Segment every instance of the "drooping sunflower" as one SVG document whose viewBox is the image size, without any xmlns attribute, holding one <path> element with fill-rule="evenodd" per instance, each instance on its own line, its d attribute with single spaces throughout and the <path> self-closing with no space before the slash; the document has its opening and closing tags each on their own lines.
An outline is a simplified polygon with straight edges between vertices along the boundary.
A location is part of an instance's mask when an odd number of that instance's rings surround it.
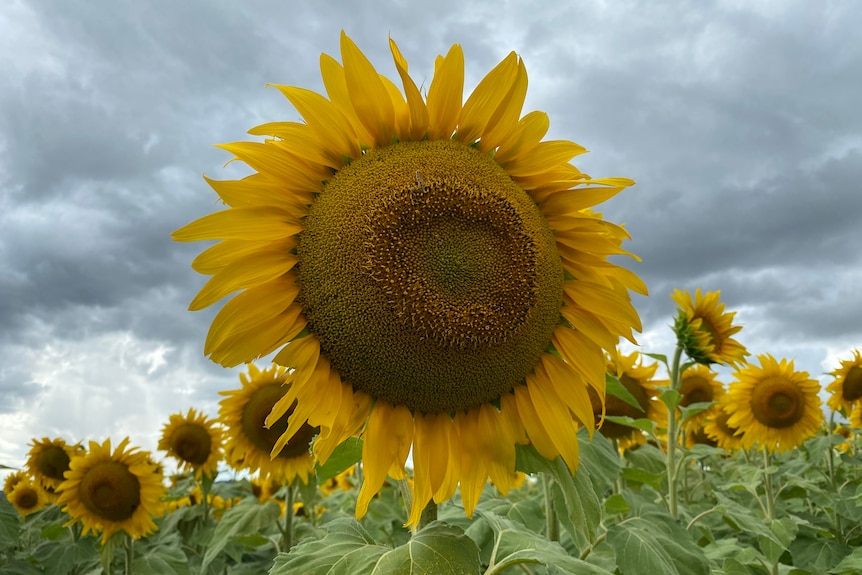
<svg viewBox="0 0 862 575">
<path fill-rule="evenodd" d="M 703 365 L 718 364 L 736 365 L 743 362 L 748 353 L 744 346 L 731 337 L 743 328 L 732 323 L 736 312 L 724 312 L 725 304 L 720 301 L 720 291 L 702 293 L 698 287 L 693 300 L 689 291 L 675 290 L 671 297 L 679 307 L 674 326 L 674 330 L 687 355 L 693 360 Z"/>
<path fill-rule="evenodd" d="M 203 475 L 214 475 L 217 471 L 217 467 L 222 455 L 222 433 L 215 420 L 210 420 L 202 413 L 190 408 L 187 415 L 177 414 L 172 414 L 164 427 L 157 448 L 180 461 L 181 469 L 188 470 L 193 469 L 198 479 Z"/>
<path fill-rule="evenodd" d="M 276 403 L 283 398 L 289 387 L 284 387 L 289 375 L 285 368 L 275 365 L 262 371 L 253 364 L 248 364 L 248 373 L 240 373 L 241 389 L 219 393 L 225 397 L 220 403 L 219 417 L 225 428 L 225 451 L 227 463 L 236 469 L 244 469 L 287 484 L 298 477 L 307 484 L 309 474 L 313 471 L 314 462 L 308 446 L 319 430 L 307 424 L 303 425 L 291 440 L 279 446 L 278 450 L 273 449 L 288 426 L 288 419 L 294 411 L 288 408 L 277 420 L 267 427 L 264 422 Z"/>
<path fill-rule="evenodd" d="M 718 407 L 706 420 L 704 424 L 704 432 L 710 437 L 716 441 L 718 446 L 729 452 L 742 448 L 742 441 L 739 429 L 728 424 L 728 420 L 731 416 L 724 408 L 727 404 L 725 395 L 723 400 Z"/>
<path fill-rule="evenodd" d="M 853 357 L 848 360 L 841 360 L 841 367 L 831 372 L 835 379 L 825 390 L 831 394 L 826 404 L 834 411 L 841 411 L 846 414 L 850 413 L 856 405 L 862 404 L 862 354 L 858 349 L 853 351 Z"/>
<path fill-rule="evenodd" d="M 27 478 L 23 478 L 16 482 L 13 488 L 9 491 L 7 496 L 9 501 L 21 516 L 25 516 L 41 509 L 48 505 L 49 501 L 48 495 L 44 488 L 36 481 Z"/>
<path fill-rule="evenodd" d="M 647 418 L 657 422 L 658 418 L 657 389 L 659 382 L 653 380 L 658 366 L 656 362 L 645 364 L 640 354 L 635 351 L 628 355 L 620 354 L 607 364 L 608 371 L 617 377 L 621 384 L 637 400 L 638 408 L 621 398 L 608 394 L 605 399 L 605 416 L 626 416 L 636 419 Z M 640 434 L 640 430 L 608 420 L 601 422 L 600 432 L 606 437 L 612 439 L 628 439 Z M 589 393 L 596 426 L 602 421 L 602 400 L 591 388 Z"/>
<path fill-rule="evenodd" d="M 789 451 L 817 433 L 824 420 L 819 396 L 820 384 L 815 380 L 810 378 L 807 372 L 794 370 L 794 361 L 783 359 L 779 361 L 769 354 L 758 356 L 760 366 L 751 364 L 733 373 L 736 380 L 730 387 L 725 408 L 730 415 L 727 421 L 728 426 L 742 431 L 742 446 L 747 449 L 758 443 L 769 451 Z"/>
<path fill-rule="evenodd" d="M 67 445 L 64 439 L 58 438 L 50 439 L 46 437 L 40 441 L 33 438 L 26 466 L 29 471 L 44 488 L 56 491 L 58 487 L 64 480 L 64 472 L 68 471 L 71 458 L 81 454 L 84 449 L 79 445 Z"/>
<path fill-rule="evenodd" d="M 684 408 L 696 403 L 719 402 L 725 393 L 724 385 L 716 379 L 718 375 L 706 366 L 698 364 L 685 370 L 682 375 L 679 391 L 682 396 L 679 405 Z M 686 420 L 685 425 L 691 427 L 696 428 L 702 425 L 706 418 L 715 413 L 715 405 L 713 407 L 699 413 Z"/>
<path fill-rule="evenodd" d="M 161 475 L 156 473 L 148 452 L 128 447 L 129 438 L 124 438 L 112 452 L 110 438 L 101 444 L 94 441 L 89 441 L 89 452 L 85 455 L 74 457 L 65 481 L 59 487 L 60 494 L 59 504 L 65 505 L 63 510 L 72 517 L 67 525 L 80 521 L 83 527 L 83 534 L 101 531 L 103 544 L 115 533 L 122 530 L 135 539 L 158 529 L 152 518 L 162 516 L 164 508 L 162 498 L 165 492 Z"/>
<path fill-rule="evenodd" d="M 221 365 L 238 365 L 277 351 L 275 362 L 290 369 L 291 387 L 269 417 L 272 424 L 295 404 L 288 428 L 274 449 L 277 453 L 305 424 L 321 428 L 313 449 L 316 460 L 324 463 L 339 443 L 354 434 L 362 434 L 365 472 L 355 512 L 360 518 L 389 475 L 399 479 L 412 446 L 415 484 L 409 524 L 416 524 L 427 502 L 449 499 L 460 482 L 463 505 L 470 516 L 489 476 L 505 494 L 514 475 L 515 444 L 530 441 L 545 458 L 561 456 L 573 471 L 577 464 L 576 430 L 580 424 L 594 428 L 587 388 L 604 397 L 604 351 L 614 354 L 620 335 L 634 341 L 632 330 L 641 328 L 628 291 L 647 292 L 637 275 L 608 261 L 609 255 L 631 255 L 620 247 L 628 232 L 589 209 L 634 183 L 624 178 L 591 179 L 568 162 L 587 150 L 571 141 L 543 139 L 550 125 L 546 113 L 521 114 L 527 87 L 526 68 L 514 51 L 487 75 L 463 104 L 464 58 L 459 44 L 435 61 L 435 72 L 425 98 L 409 75 L 407 62 L 391 39 L 390 48 L 404 92 L 377 71 L 350 38 L 341 33 L 341 63 L 323 54 L 320 68 L 328 97 L 298 87 L 276 86 L 306 121 L 266 123 L 250 132 L 270 139 L 221 146 L 258 172 L 238 181 L 208 181 L 228 207 L 175 231 L 177 241 L 221 240 L 193 261 L 195 270 L 213 276 L 189 306 L 200 310 L 239 290 L 216 315 L 206 340 L 204 352 Z"/>
</svg>

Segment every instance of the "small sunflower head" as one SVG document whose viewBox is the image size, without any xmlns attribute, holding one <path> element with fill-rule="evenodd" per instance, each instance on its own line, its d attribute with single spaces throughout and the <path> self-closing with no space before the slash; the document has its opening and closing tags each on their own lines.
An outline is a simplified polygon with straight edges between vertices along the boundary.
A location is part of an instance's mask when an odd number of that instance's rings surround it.
<svg viewBox="0 0 862 575">
<path fill-rule="evenodd" d="M 52 439 L 44 438 L 40 441 L 34 438 L 26 465 L 30 472 L 44 488 L 56 489 L 64 479 L 64 473 L 69 470 L 71 458 L 81 453 L 82 449 L 80 445 L 69 446 L 63 439 L 58 438 Z"/>
<path fill-rule="evenodd" d="M 727 402 L 723 402 L 707 419 L 704 425 L 704 432 L 715 441 L 717 445 L 727 451 L 731 452 L 742 447 L 740 432 L 738 428 L 729 425 L 728 421 L 730 414 L 721 407 Z"/>
<path fill-rule="evenodd" d="M 9 501 L 22 517 L 44 508 L 49 502 L 49 498 L 44 489 L 37 482 L 27 478 L 23 478 L 15 483 L 14 487 L 9 491 L 7 496 Z"/>
<path fill-rule="evenodd" d="M 70 524 L 81 520 L 85 533 L 92 531 L 103 531 L 102 544 L 117 531 L 124 530 L 132 537 L 139 537 L 157 529 L 152 517 L 161 515 L 163 510 L 162 498 L 164 491 L 161 475 L 155 473 L 148 453 L 126 448 L 128 443 L 127 437 L 112 451 L 109 439 L 103 445 L 90 441 L 90 452 L 86 455 L 73 458 L 67 478 L 60 486 L 61 494 L 59 503 L 66 505 L 64 509 L 72 518 Z"/>
<path fill-rule="evenodd" d="M 248 372 L 240 374 L 242 389 L 220 393 L 226 397 L 220 403 L 219 417 L 226 430 L 226 442 L 225 451 L 228 464 L 237 469 L 246 469 L 280 481 L 289 482 L 298 477 L 305 483 L 313 468 L 313 461 L 308 447 L 319 430 L 305 423 L 282 448 L 273 453 L 279 439 L 287 429 L 289 417 L 293 413 L 294 405 L 287 409 L 278 419 L 267 427 L 267 419 L 277 403 L 284 398 L 289 389 L 287 369 L 274 365 L 264 371 L 249 363 Z"/>
<path fill-rule="evenodd" d="M 731 385 L 726 409 L 730 415 L 727 425 L 741 429 L 743 446 L 748 449 L 757 443 L 769 451 L 786 451 L 797 446 L 817 433 L 824 419 L 818 394 L 820 387 L 818 382 L 810 378 L 807 372 L 794 370 L 793 360 L 776 360 L 770 355 L 760 355 L 760 366 L 751 365 L 734 373 L 737 380 Z"/>
<path fill-rule="evenodd" d="M 698 287 L 693 300 L 689 291 L 676 290 L 671 297 L 679 306 L 673 329 L 677 337 L 678 343 L 692 360 L 703 365 L 720 364 L 735 365 L 743 361 L 748 352 L 740 343 L 731 337 L 743 328 L 732 323 L 736 312 L 724 312 L 725 305 L 720 303 L 720 291 L 703 293 Z"/>
<path fill-rule="evenodd" d="M 6 477 L 4 483 L 3 492 L 8 496 L 16 484 L 26 479 L 31 479 L 30 475 L 24 471 L 19 470 L 11 473 Z"/>
<path fill-rule="evenodd" d="M 169 421 L 164 427 L 158 447 L 179 461 L 183 469 L 193 469 L 198 477 L 203 474 L 212 475 L 217 471 L 217 465 L 221 457 L 222 445 L 221 429 L 215 423 L 193 409 L 189 409 L 188 415 L 176 414 L 171 415 Z"/>
<path fill-rule="evenodd" d="M 637 351 L 628 355 L 618 354 L 617 360 L 608 363 L 608 369 L 636 401 L 637 407 L 624 399 L 608 394 L 605 398 L 605 416 L 625 416 L 637 419 L 647 418 L 654 419 L 656 414 L 657 383 L 652 379 L 657 369 L 657 363 L 643 364 L 641 356 Z M 634 428 L 606 420 L 602 424 L 600 430 L 604 436 L 613 439 L 627 438 L 640 433 Z M 596 425 L 602 419 L 602 405 L 597 394 L 590 388 L 589 393 Z"/>
<path fill-rule="evenodd" d="M 719 402 L 725 393 L 723 384 L 716 380 L 717 374 L 704 365 L 698 364 L 689 368 L 682 374 L 679 392 L 682 396 L 679 405 L 684 408 L 697 403 Z M 710 408 L 693 416 L 686 421 L 686 425 L 697 427 L 701 426 L 705 420 L 714 410 Z"/>
<path fill-rule="evenodd" d="M 842 412 L 846 415 L 852 411 L 855 405 L 862 405 L 862 353 L 858 349 L 853 351 L 853 357 L 848 360 L 842 360 L 839 368 L 830 373 L 835 379 L 828 385 L 826 390 L 831 394 L 827 403 L 832 410 Z"/>
</svg>

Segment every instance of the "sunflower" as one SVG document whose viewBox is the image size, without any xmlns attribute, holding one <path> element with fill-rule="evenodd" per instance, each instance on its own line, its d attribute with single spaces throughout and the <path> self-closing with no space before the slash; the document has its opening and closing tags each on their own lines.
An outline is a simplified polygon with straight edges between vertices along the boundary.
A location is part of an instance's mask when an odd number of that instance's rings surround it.
<svg viewBox="0 0 862 575">
<path fill-rule="evenodd" d="M 403 90 L 379 74 L 351 39 L 341 33 L 341 63 L 324 54 L 320 69 L 328 97 L 298 87 L 276 86 L 306 121 L 266 123 L 250 132 L 269 139 L 221 146 L 257 172 L 237 181 L 208 181 L 229 208 L 202 218 L 173 233 L 177 241 L 220 240 L 192 262 L 195 270 L 212 276 L 189 307 L 200 310 L 239 290 L 215 316 L 203 350 L 215 362 L 231 367 L 276 352 L 275 362 L 290 369 L 291 387 L 267 420 L 273 423 L 294 408 L 289 425 L 273 450 L 277 453 L 305 424 L 321 428 L 313 449 L 317 462 L 325 462 L 339 443 L 353 435 L 362 435 L 365 472 L 355 511 L 360 518 L 389 475 L 402 479 L 407 455 L 413 449 L 415 486 L 409 523 L 415 526 L 425 505 L 450 498 L 460 482 L 463 505 L 470 517 L 489 475 L 504 494 L 514 473 L 516 444 L 530 441 L 545 458 L 562 457 L 572 471 L 577 467 L 577 427 L 594 427 L 587 388 L 604 397 L 604 350 L 614 354 L 620 335 L 630 340 L 641 325 L 628 291 L 647 292 L 637 275 L 608 261 L 609 255 L 631 255 L 620 247 L 628 232 L 589 209 L 634 183 L 624 178 L 592 179 L 568 162 L 587 150 L 571 141 L 543 139 L 550 125 L 546 113 L 521 114 L 527 87 L 526 67 L 513 51 L 486 76 L 462 105 L 465 60 L 458 44 L 436 60 L 434 76 L 424 97 L 409 74 L 407 62 L 391 39 L 390 47 Z"/>
<path fill-rule="evenodd" d="M 161 516 L 164 509 L 162 498 L 165 493 L 161 475 L 155 473 L 148 453 L 134 448 L 127 449 L 129 441 L 126 437 L 112 451 L 110 438 L 101 445 L 94 441 L 89 441 L 89 453 L 73 458 L 66 479 L 59 487 L 60 495 L 59 504 L 65 504 L 64 510 L 72 517 L 67 525 L 80 521 L 83 526 L 83 533 L 102 531 L 103 545 L 115 533 L 122 530 L 135 539 L 158 529 L 152 518 Z"/>
<path fill-rule="evenodd" d="M 37 482 L 25 477 L 16 482 L 12 488 L 7 494 L 8 500 L 19 513 L 20 515 L 24 516 L 41 509 L 48 505 L 49 501 L 48 495 L 44 488 Z"/>
<path fill-rule="evenodd" d="M 46 437 L 39 441 L 33 439 L 26 466 L 29 471 L 44 488 L 56 491 L 57 487 L 64 481 L 64 472 L 68 471 L 71 458 L 81 454 L 84 449 L 79 445 L 67 445 L 65 441 L 59 438 L 51 439 Z"/>
<path fill-rule="evenodd" d="M 826 391 L 831 394 L 827 402 L 830 408 L 835 411 L 841 411 L 846 414 L 850 413 L 856 405 L 862 403 L 862 366 L 862 354 L 858 349 L 853 351 L 852 359 L 841 361 L 841 367 L 830 373 L 835 377 L 833 382 L 827 386 Z"/>
<path fill-rule="evenodd" d="M 717 445 L 729 452 L 742 448 L 742 442 L 739 429 L 728 425 L 728 420 L 731 416 L 724 408 L 727 404 L 725 394 L 724 399 L 718 408 L 707 418 L 704 424 L 704 432 L 710 437 L 715 440 Z"/>
<path fill-rule="evenodd" d="M 674 329 L 680 343 L 689 357 L 698 363 L 706 365 L 714 363 L 736 365 L 743 362 L 748 353 L 744 346 L 731 337 L 743 328 L 732 323 L 736 312 L 724 312 L 725 305 L 720 302 L 720 291 L 708 292 L 704 295 L 698 287 L 693 301 L 688 291 L 675 290 L 671 297 L 679 307 Z"/>
<path fill-rule="evenodd" d="M 628 355 L 619 354 L 616 359 L 607 364 L 608 371 L 613 374 L 638 403 L 639 408 L 614 395 L 607 395 L 604 404 L 604 416 L 626 416 L 636 419 L 646 418 L 656 421 L 658 413 L 657 408 L 658 382 L 652 380 L 658 367 L 656 362 L 645 366 L 639 353 L 635 351 Z M 641 433 L 635 428 L 607 420 L 602 421 L 602 400 L 591 388 L 589 394 L 593 411 L 595 424 L 601 424 L 600 431 L 606 437 L 612 439 L 631 439 Z"/>
<path fill-rule="evenodd" d="M 757 443 L 769 451 L 787 451 L 797 446 L 818 432 L 824 419 L 819 396 L 820 384 L 803 371 L 795 371 L 793 361 L 784 359 L 778 361 L 768 354 L 758 356 L 760 366 L 750 365 L 733 373 L 736 380 L 730 387 L 725 408 L 730 415 L 726 425 L 742 430 L 742 446 L 747 449 Z"/>
<path fill-rule="evenodd" d="M 719 402 L 725 393 L 723 384 L 716 380 L 717 374 L 704 365 L 698 364 L 689 368 L 682 374 L 679 392 L 682 396 L 679 405 L 684 408 L 696 403 Z M 715 411 L 712 407 L 695 415 L 686 421 L 685 425 L 696 428 L 702 425 L 705 419 Z"/>
<path fill-rule="evenodd" d="M 320 484 L 319 487 L 323 495 L 326 496 L 340 490 L 345 491 L 350 491 L 354 486 L 353 480 L 351 478 L 354 474 L 355 470 L 355 466 L 351 466 L 351 467 L 340 473 L 330 478 L 326 481 Z"/>
<path fill-rule="evenodd" d="M 202 413 L 198 413 L 193 409 L 189 409 L 187 415 L 177 414 L 172 414 L 164 427 L 158 445 L 158 449 L 165 451 L 180 462 L 182 470 L 194 469 L 195 475 L 199 478 L 203 475 L 215 475 L 217 471 L 217 466 L 222 454 L 222 438 L 221 431 L 214 420 L 210 420 Z"/>
<path fill-rule="evenodd" d="M 7 475 L 4 482 L 3 492 L 7 495 L 11 493 L 12 489 L 20 482 L 26 479 L 30 479 L 32 477 L 24 471 L 18 470 Z"/>
<path fill-rule="evenodd" d="M 717 447 L 718 443 L 716 439 L 707 433 L 706 433 L 704 425 L 693 425 L 689 426 L 685 436 L 685 440 L 687 448 L 691 448 L 698 444 L 707 445 L 711 447 Z"/>
<path fill-rule="evenodd" d="M 314 462 L 308 446 L 319 430 L 306 424 L 302 425 L 290 441 L 281 443 L 276 451 L 274 448 L 287 427 L 288 418 L 294 412 L 288 408 L 269 427 L 265 426 L 265 419 L 290 387 L 283 387 L 289 375 L 285 368 L 275 365 L 262 371 L 253 364 L 248 364 L 248 373 L 240 373 L 241 389 L 219 393 L 225 397 L 220 403 L 219 417 L 225 428 L 226 441 L 225 450 L 227 463 L 236 469 L 244 469 L 279 482 L 289 483 L 298 477 L 307 484 L 309 474 L 313 472 Z"/>
</svg>

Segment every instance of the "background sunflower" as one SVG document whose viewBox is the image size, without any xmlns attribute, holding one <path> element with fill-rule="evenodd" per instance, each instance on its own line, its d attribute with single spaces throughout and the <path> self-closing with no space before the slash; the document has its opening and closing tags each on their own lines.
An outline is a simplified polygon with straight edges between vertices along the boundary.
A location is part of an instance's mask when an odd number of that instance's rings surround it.
<svg viewBox="0 0 862 575">
<path fill-rule="evenodd" d="M 715 378 L 719 375 L 706 366 L 697 364 L 683 371 L 679 391 L 682 397 L 679 403 L 680 407 L 687 407 L 696 403 L 719 402 L 725 394 L 725 390 L 723 384 Z M 716 405 L 685 420 L 684 425 L 695 428 L 700 427 L 707 418 L 716 412 Z"/>
<path fill-rule="evenodd" d="M 55 491 L 64 480 L 64 473 L 69 470 L 70 461 L 74 457 L 83 453 L 83 447 L 79 445 L 67 445 L 64 439 L 58 438 L 50 439 L 46 437 L 40 441 L 33 438 L 26 466 L 28 470 L 44 488 Z"/>
<path fill-rule="evenodd" d="M 89 452 L 85 455 L 74 457 L 71 462 L 71 469 L 66 479 L 60 486 L 61 495 L 58 503 L 64 505 L 63 509 L 71 518 L 67 525 L 80 521 L 83 527 L 83 533 L 103 531 L 101 540 L 103 544 L 115 533 L 122 530 L 133 538 L 138 538 L 158 529 L 152 518 L 162 516 L 164 508 L 162 498 L 165 493 L 161 474 L 156 474 L 148 452 L 128 447 L 129 439 L 125 437 L 112 452 L 110 438 L 101 444 L 89 441 Z"/>
<path fill-rule="evenodd" d="M 736 380 L 730 386 L 725 408 L 730 416 L 727 421 L 728 426 L 742 431 L 742 445 L 747 449 L 757 444 L 769 451 L 786 451 L 795 447 L 818 432 L 824 420 L 819 396 L 820 384 L 803 371 L 796 371 L 792 360 L 778 360 L 767 354 L 757 356 L 761 366 L 751 365 L 733 373 Z"/>
<path fill-rule="evenodd" d="M 48 505 L 49 501 L 48 495 L 44 488 L 37 482 L 28 478 L 20 478 L 7 493 L 7 498 L 20 515 L 25 516 L 41 509 Z"/>
<path fill-rule="evenodd" d="M 655 362 L 644 364 L 642 356 L 636 351 L 626 355 L 621 354 L 607 364 L 608 371 L 614 375 L 637 403 L 637 407 L 619 397 L 608 394 L 605 401 L 605 416 L 626 416 L 635 419 L 647 418 L 659 422 L 659 411 L 657 399 L 659 382 L 652 380 L 659 365 Z M 599 429 L 604 436 L 613 439 L 630 439 L 642 433 L 637 429 L 605 419 Z M 596 426 L 602 421 L 602 402 L 594 391 L 590 389 L 590 398 Z"/>
<path fill-rule="evenodd" d="M 826 390 L 829 394 L 828 405 L 833 411 L 840 411 L 847 415 L 858 405 L 862 402 L 862 354 L 858 349 L 853 351 L 853 357 L 848 360 L 841 360 L 841 366 L 837 369 L 830 373 L 835 379 L 827 386 Z"/>
<path fill-rule="evenodd" d="M 192 468 L 199 479 L 202 475 L 216 475 L 217 467 L 222 455 L 222 432 L 216 421 L 208 419 L 203 413 L 198 413 L 191 407 L 186 415 L 178 414 L 172 414 L 164 427 L 158 445 L 158 449 L 165 451 L 180 462 L 181 469 L 188 470 Z"/>
<path fill-rule="evenodd" d="M 273 407 L 284 395 L 287 390 L 288 371 L 284 368 L 276 365 L 262 371 L 253 364 L 248 364 L 248 373 L 240 373 L 242 388 L 219 393 L 225 397 L 220 403 L 219 418 L 225 429 L 225 453 L 228 464 L 238 470 L 245 469 L 253 473 L 260 473 L 262 480 L 268 477 L 283 484 L 292 482 L 297 476 L 306 484 L 315 464 L 308 446 L 318 430 L 305 424 L 291 441 L 275 449 L 276 444 L 286 428 L 292 410 L 288 410 L 268 427 L 265 422 Z"/>
<path fill-rule="evenodd" d="M 713 363 L 733 365 L 741 363 L 748 354 L 744 346 L 731 337 L 743 328 L 732 323 L 736 312 L 724 312 L 725 306 L 720 300 L 720 291 L 702 293 L 698 287 L 693 299 L 688 290 L 682 291 L 678 289 L 671 296 L 679 307 L 674 327 L 678 340 L 689 357 L 698 363 L 706 365 Z"/>
<path fill-rule="evenodd" d="M 408 64 L 393 41 L 389 44 L 404 92 L 378 73 L 357 46 L 342 32 L 341 63 L 323 54 L 320 67 L 327 97 L 295 86 L 276 86 L 302 115 L 304 123 L 274 122 L 250 131 L 271 138 L 261 143 L 235 143 L 221 146 L 258 172 L 240 181 L 209 182 L 229 208 L 193 222 L 173 234 L 178 241 L 220 240 L 192 262 L 195 269 L 212 277 L 189 306 L 198 310 L 240 290 L 215 317 L 205 344 L 205 353 L 224 366 L 237 365 L 276 351 L 275 362 L 292 370 L 289 389 L 266 421 L 273 429 L 284 413 L 295 410 L 273 452 L 277 454 L 306 425 L 321 429 L 313 454 L 322 463 L 347 436 L 362 434 L 365 473 L 355 512 L 361 517 L 389 474 L 400 479 L 412 447 L 415 483 L 410 521 L 414 525 L 428 502 L 448 499 L 460 482 L 462 501 L 470 516 L 488 478 L 505 494 L 514 475 L 516 444 L 530 441 L 545 458 L 562 457 L 572 472 L 577 464 L 577 427 L 594 428 L 587 389 L 604 401 L 604 351 L 615 355 L 618 339 L 642 328 L 628 291 L 647 292 L 638 276 L 606 260 L 610 255 L 630 255 L 620 247 L 628 233 L 589 209 L 634 183 L 625 178 L 591 179 L 568 162 L 586 149 L 565 140 L 542 141 L 550 126 L 546 113 L 521 114 L 528 82 L 524 63 L 513 52 L 489 72 L 463 104 L 464 56 L 458 44 L 438 59 L 425 99 L 408 73 Z"/>
</svg>

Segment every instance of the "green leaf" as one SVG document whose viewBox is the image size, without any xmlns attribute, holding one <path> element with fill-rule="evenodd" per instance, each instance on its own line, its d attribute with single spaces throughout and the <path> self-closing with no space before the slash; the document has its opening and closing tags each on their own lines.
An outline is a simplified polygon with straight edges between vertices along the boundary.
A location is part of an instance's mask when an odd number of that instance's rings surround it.
<svg viewBox="0 0 862 575">
<path fill-rule="evenodd" d="M 27 562 L 13 558 L 7 563 L 1 565 L 3 575 L 43 575 L 45 572 L 39 569 Z"/>
<path fill-rule="evenodd" d="M 652 433 L 656 426 L 656 422 L 649 419 L 643 418 L 635 419 L 628 416 L 611 416 L 607 415 L 605 420 L 637 429 L 645 432 Z"/>
<path fill-rule="evenodd" d="M 633 468 L 624 468 L 622 471 L 622 477 L 628 481 L 632 481 L 637 483 L 650 485 L 657 490 L 659 490 L 663 481 L 665 480 L 666 476 L 664 473 L 653 473 L 640 469 L 631 467 Z"/>
<path fill-rule="evenodd" d="M 848 555 L 842 559 L 840 563 L 827 573 L 838 575 L 855 575 L 862 572 L 862 547 L 857 547 Z"/>
<path fill-rule="evenodd" d="M 19 537 L 20 522 L 18 513 L 10 502 L 4 497 L 0 497 L 0 550 L 16 548 Z"/>
<path fill-rule="evenodd" d="M 659 398 L 668 408 L 668 410 L 672 410 L 678 407 L 679 404 L 682 399 L 682 396 L 680 392 L 676 390 L 668 388 L 664 388 L 664 389 L 659 396 Z"/>
<path fill-rule="evenodd" d="M 667 368 L 668 362 L 666 355 L 661 354 L 649 353 L 648 353 L 641 354 L 651 358 L 659 361 L 665 365 Z"/>
<path fill-rule="evenodd" d="M 132 561 L 130 573 L 138 575 L 189 575 L 189 570 L 188 559 L 180 548 L 168 546 L 160 546 L 137 557 Z"/>
<path fill-rule="evenodd" d="M 642 409 L 636 398 L 631 393 L 612 373 L 608 372 L 606 375 L 606 389 L 607 393 L 620 399 L 624 402 L 640 411 Z"/>
<path fill-rule="evenodd" d="M 799 536 L 790 544 L 790 550 L 794 565 L 805 570 L 823 572 L 839 563 L 852 552 L 849 547 L 836 541 L 819 537 Z"/>
<path fill-rule="evenodd" d="M 260 505 L 255 498 L 249 497 L 226 511 L 217 525 L 210 540 L 203 558 L 201 570 L 205 571 L 208 566 L 233 538 L 252 534 L 267 527 L 273 526 L 280 514 L 280 506 L 272 500 Z"/>
<path fill-rule="evenodd" d="M 414 535 L 409 542 L 386 553 L 378 561 L 371 575 L 466 575 L 482 573 L 478 547 L 460 528 L 439 522 L 433 522 Z"/>
<path fill-rule="evenodd" d="M 669 523 L 669 517 L 653 514 L 648 517 L 629 519 L 611 527 L 607 533 L 607 542 L 614 550 L 619 570 L 623 573 L 660 573 L 664 575 L 708 575 L 710 570 L 709 563 L 702 551 L 691 539 L 687 531 L 676 523 Z"/>
<path fill-rule="evenodd" d="M 334 449 L 332 454 L 323 465 L 315 465 L 318 481 L 322 483 L 344 471 L 356 463 L 361 459 L 362 449 L 362 439 L 351 437 L 340 444 Z"/>
<path fill-rule="evenodd" d="M 492 529 L 494 540 L 493 573 L 514 573 L 514 570 L 506 570 L 507 567 L 525 563 L 547 565 L 548 573 L 574 575 L 611 575 L 609 571 L 571 556 L 566 551 L 559 543 L 549 541 L 543 536 L 530 531 L 508 519 L 492 513 L 476 510 L 481 521 L 475 521 L 470 527 L 470 532 L 474 533 L 480 525 L 486 525 Z M 492 572 L 490 567 L 488 573 Z"/>
<path fill-rule="evenodd" d="M 77 567 L 90 566 L 94 567 L 98 564 L 94 538 L 82 538 L 75 541 L 46 541 L 38 545 L 32 555 L 39 558 L 46 571 L 58 575 L 65 575 Z"/>
<path fill-rule="evenodd" d="M 604 493 L 614 485 L 620 474 L 621 462 L 619 453 L 610 440 L 600 434 L 595 434 L 591 440 L 586 430 L 582 428 L 578 433 L 579 447 L 579 457 L 580 465 L 585 466 L 589 470 L 590 478 L 597 493 Z"/>
<path fill-rule="evenodd" d="M 612 515 L 615 514 L 628 514 L 632 509 L 621 494 L 614 494 L 607 498 L 604 503 L 605 512 Z"/>
<path fill-rule="evenodd" d="M 381 556 L 388 552 L 390 548 L 376 544 L 366 530 L 354 518 L 339 518 L 324 526 L 327 533 L 322 539 L 302 542 L 291 549 L 289 553 L 277 556 L 269 575 L 356 575 L 370 573 Z"/>
<path fill-rule="evenodd" d="M 694 417 L 706 411 L 716 404 L 716 402 L 698 402 L 685 406 L 681 406 L 678 408 L 681 413 L 681 418 L 680 423 L 683 424 L 693 417 Z"/>
<path fill-rule="evenodd" d="M 548 474 L 559 488 L 565 505 L 564 513 L 558 513 L 563 524 L 568 529 L 572 527 L 584 535 L 589 542 L 594 541 L 597 528 L 601 520 L 601 503 L 590 479 L 590 475 L 586 466 L 581 465 L 573 477 L 562 458 L 558 457 L 553 461 L 547 460 L 537 452 L 533 446 L 516 445 L 517 468 L 528 473 L 542 472 Z M 574 538 L 574 533 L 570 533 Z"/>
</svg>

